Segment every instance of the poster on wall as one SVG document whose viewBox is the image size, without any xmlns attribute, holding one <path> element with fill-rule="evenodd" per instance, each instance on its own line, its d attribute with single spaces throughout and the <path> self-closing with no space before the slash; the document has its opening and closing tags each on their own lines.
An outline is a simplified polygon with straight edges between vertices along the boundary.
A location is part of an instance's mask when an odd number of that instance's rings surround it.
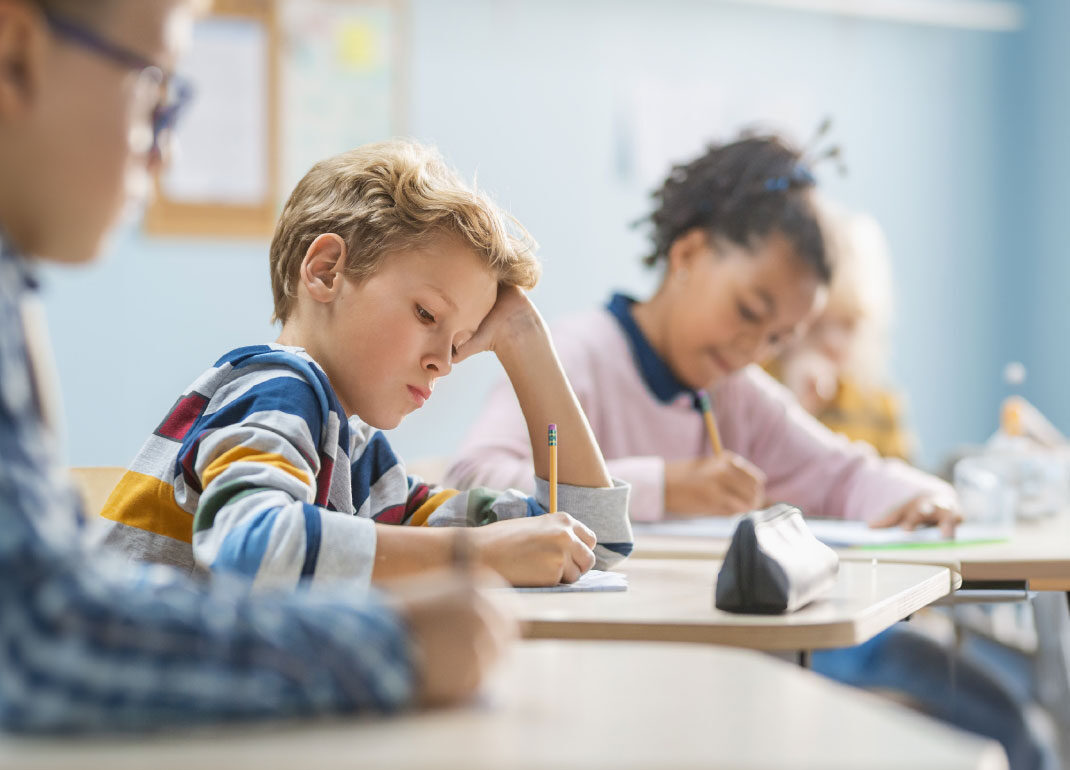
<svg viewBox="0 0 1070 770">
<path fill-rule="evenodd" d="M 172 81 L 178 101 L 186 107 L 166 146 L 168 162 L 156 181 L 156 195 L 144 218 L 147 232 L 160 235 L 262 237 L 272 231 L 279 194 L 277 186 L 277 50 L 274 8 L 272 0 L 216 0 L 210 13 L 195 22 L 189 53 L 178 63 L 179 76 Z"/>
<path fill-rule="evenodd" d="M 279 7 L 282 60 L 281 128 L 283 149 L 282 188 L 284 197 L 316 161 L 365 143 L 386 139 L 402 131 L 402 63 L 403 3 L 399 0 L 283 0 Z"/>
</svg>

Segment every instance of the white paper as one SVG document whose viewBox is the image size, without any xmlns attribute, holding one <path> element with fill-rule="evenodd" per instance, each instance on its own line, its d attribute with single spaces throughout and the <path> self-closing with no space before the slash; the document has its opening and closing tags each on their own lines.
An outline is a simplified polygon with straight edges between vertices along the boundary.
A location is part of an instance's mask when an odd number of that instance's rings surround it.
<svg viewBox="0 0 1070 770">
<path fill-rule="evenodd" d="M 948 538 L 936 527 L 924 527 L 910 531 L 897 527 L 873 529 L 866 522 L 828 519 L 806 519 L 807 525 L 816 538 L 833 547 L 869 546 L 873 547 L 918 544 L 943 544 L 952 545 L 957 542 L 1005 539 L 1009 533 L 984 525 L 966 523 L 959 526 L 953 538 Z"/>
<path fill-rule="evenodd" d="M 580 579 L 573 583 L 561 583 L 554 586 L 534 587 L 518 587 L 513 590 L 520 592 L 582 592 L 627 591 L 627 579 L 624 574 L 617 572 L 596 570 L 592 569 L 583 575 Z"/>
<path fill-rule="evenodd" d="M 741 516 L 724 517 L 716 516 L 704 516 L 694 518 L 678 519 L 646 523 L 633 523 L 633 534 L 638 535 L 661 535 L 707 537 L 727 539 L 731 537 Z"/>
<path fill-rule="evenodd" d="M 957 542 L 1006 539 L 1008 532 L 988 526 L 966 523 L 958 527 L 954 538 L 945 538 L 937 527 L 926 527 L 910 531 L 897 527 L 873 529 L 865 522 L 833 519 L 804 518 L 806 525 L 817 539 L 833 547 L 869 546 L 873 547 L 903 545 L 923 543 L 940 543 L 953 544 Z M 633 524 L 633 532 L 637 535 L 662 535 L 703 537 L 730 539 L 740 517 L 715 517 L 711 516 L 658 522 Z"/>
<path fill-rule="evenodd" d="M 171 200 L 187 203 L 218 203 L 236 205 L 259 205 L 268 200 L 268 82 L 267 33 L 262 23 L 251 19 L 210 17 L 197 22 L 188 57 L 184 59 L 180 71 L 192 81 L 194 89 L 193 101 L 179 120 L 174 135 L 174 156 L 162 180 L 162 188 Z"/>
</svg>

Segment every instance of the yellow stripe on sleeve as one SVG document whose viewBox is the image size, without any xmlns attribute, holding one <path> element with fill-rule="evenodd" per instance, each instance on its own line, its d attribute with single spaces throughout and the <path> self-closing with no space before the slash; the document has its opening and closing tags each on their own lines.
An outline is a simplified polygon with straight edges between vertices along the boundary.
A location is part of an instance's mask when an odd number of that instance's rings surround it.
<svg viewBox="0 0 1070 770">
<path fill-rule="evenodd" d="M 187 543 L 192 543 L 192 532 L 193 516 L 175 503 L 173 486 L 154 477 L 133 471 L 127 471 L 110 495 L 101 512 L 101 516 L 121 523 Z"/>
<path fill-rule="evenodd" d="M 209 484 L 231 464 L 237 462 L 251 462 L 269 465 L 277 468 L 293 476 L 307 486 L 313 486 L 308 474 L 297 468 L 285 458 L 280 455 L 245 446 L 236 446 L 215 458 L 203 471 L 202 488 L 207 488 Z"/>
<path fill-rule="evenodd" d="M 443 489 L 432 496 L 421 505 L 414 513 L 407 523 L 408 525 L 419 526 L 425 525 L 428 519 L 433 512 L 444 503 L 455 496 L 459 494 L 459 490 L 451 489 Z"/>
</svg>

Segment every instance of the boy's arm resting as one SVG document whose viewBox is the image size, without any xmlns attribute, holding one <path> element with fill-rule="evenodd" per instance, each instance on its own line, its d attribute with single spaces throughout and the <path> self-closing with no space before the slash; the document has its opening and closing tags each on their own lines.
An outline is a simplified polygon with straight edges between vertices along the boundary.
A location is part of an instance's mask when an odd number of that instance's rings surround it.
<svg viewBox="0 0 1070 770">
<path fill-rule="evenodd" d="M 535 490 L 530 441 L 526 424 L 515 394 L 508 380 L 503 378 L 492 390 L 482 411 L 470 428 L 454 460 L 446 472 L 445 480 L 448 485 L 462 489 L 479 486 L 495 489 L 519 489 L 531 495 Z M 633 521 L 655 521 L 664 518 L 664 460 L 656 456 L 636 456 L 606 460 L 611 478 L 625 480 L 630 487 L 628 510 Z M 585 391 L 581 386 L 576 392 L 581 404 L 586 404 Z M 569 367 L 570 377 L 574 367 L 583 377 L 585 373 L 579 362 Z M 574 353 L 570 358 L 581 359 L 579 353 L 566 347 L 564 353 Z"/>
<path fill-rule="evenodd" d="M 536 475 L 548 477 L 550 455 L 547 444 L 547 425 L 556 424 L 559 438 L 557 453 L 559 464 L 559 480 L 564 483 L 592 487 L 610 487 L 611 480 L 592 430 L 566 375 L 545 323 L 525 293 L 515 286 L 500 286 L 496 303 L 473 337 L 460 346 L 454 358 L 455 363 L 484 350 L 492 350 L 505 370 L 520 405 L 527 431 Z"/>
</svg>

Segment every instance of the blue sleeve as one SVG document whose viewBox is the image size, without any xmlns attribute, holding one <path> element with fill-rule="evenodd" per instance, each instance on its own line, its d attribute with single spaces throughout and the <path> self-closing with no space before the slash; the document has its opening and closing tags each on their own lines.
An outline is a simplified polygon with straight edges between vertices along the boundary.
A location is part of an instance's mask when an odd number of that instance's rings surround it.
<svg viewBox="0 0 1070 770">
<path fill-rule="evenodd" d="M 135 574 L 121 565 L 91 564 L 49 548 L 31 535 L 11 550 L 10 505 L 0 509 L 6 535 L 0 569 L 6 577 L 0 589 L 0 727 L 10 730 L 48 732 L 137 730 L 184 724 L 348 712 L 391 712 L 411 701 L 413 684 L 405 631 L 397 615 L 371 596 L 357 603 L 318 592 L 275 596 L 250 593 L 243 582 L 216 580 L 206 590 L 159 566 Z"/>
<path fill-rule="evenodd" d="M 252 593 L 246 580 L 218 580 L 205 587 L 163 567 L 135 569 L 102 557 L 93 561 L 79 545 L 76 508 L 39 413 L 19 320 L 0 281 L 0 508 L 0 729 L 40 732 L 149 729 L 180 724 L 348 712 L 390 712 L 411 703 L 414 687 L 412 652 L 401 618 L 372 593 L 357 592 L 357 597 L 325 592 L 280 595 Z"/>
</svg>

